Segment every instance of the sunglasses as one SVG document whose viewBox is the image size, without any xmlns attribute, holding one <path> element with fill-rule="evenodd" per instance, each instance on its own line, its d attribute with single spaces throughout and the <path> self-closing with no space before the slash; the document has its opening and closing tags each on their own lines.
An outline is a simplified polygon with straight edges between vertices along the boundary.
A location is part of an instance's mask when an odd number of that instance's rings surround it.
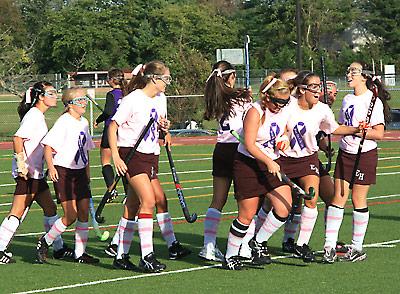
<svg viewBox="0 0 400 294">
<path fill-rule="evenodd" d="M 276 107 L 281 108 L 282 108 L 289 104 L 290 100 L 291 99 L 279 99 L 281 98 L 272 97 L 270 96 L 269 98 L 270 100 Z"/>
</svg>

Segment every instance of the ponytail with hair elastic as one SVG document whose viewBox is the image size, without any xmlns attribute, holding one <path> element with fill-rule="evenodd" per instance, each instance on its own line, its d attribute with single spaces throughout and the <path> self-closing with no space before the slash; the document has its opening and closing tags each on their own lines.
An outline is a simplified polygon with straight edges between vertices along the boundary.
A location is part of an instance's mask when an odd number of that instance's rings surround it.
<svg viewBox="0 0 400 294">
<path fill-rule="evenodd" d="M 44 87 L 51 86 L 53 85 L 49 82 L 43 81 L 36 83 L 25 92 L 24 96 L 19 105 L 17 108 L 17 111 L 19 115 L 21 122 L 25 115 L 31 108 L 35 106 L 39 99 L 39 95 L 44 95 L 45 93 Z"/>
</svg>

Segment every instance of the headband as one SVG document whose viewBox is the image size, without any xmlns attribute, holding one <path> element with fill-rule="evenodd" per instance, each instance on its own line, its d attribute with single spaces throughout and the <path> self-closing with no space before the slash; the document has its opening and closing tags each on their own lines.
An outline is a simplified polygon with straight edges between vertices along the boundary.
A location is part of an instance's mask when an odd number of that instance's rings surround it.
<svg viewBox="0 0 400 294">
<path fill-rule="evenodd" d="M 132 75 L 136 75 L 134 76 L 138 75 L 138 74 L 143 67 L 144 70 L 144 65 L 142 64 L 137 65 L 134 69 L 133 68 Z"/>
<path fill-rule="evenodd" d="M 214 69 L 209 76 L 206 81 L 206 83 L 208 82 L 210 78 L 214 75 L 215 72 L 217 77 L 221 77 L 221 79 L 223 75 L 226 75 L 237 72 L 234 70 L 236 69 L 229 69 L 222 71 L 220 70 L 222 69 L 216 68 L 218 69 Z"/>
<path fill-rule="evenodd" d="M 277 78 L 273 78 L 264 88 L 264 89 L 260 92 L 265 93 L 279 80 Z"/>
</svg>

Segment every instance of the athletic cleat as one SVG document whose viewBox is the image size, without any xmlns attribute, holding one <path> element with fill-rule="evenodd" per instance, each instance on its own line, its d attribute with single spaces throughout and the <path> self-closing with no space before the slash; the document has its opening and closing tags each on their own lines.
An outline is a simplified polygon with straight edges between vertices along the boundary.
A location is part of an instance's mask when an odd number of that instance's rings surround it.
<svg viewBox="0 0 400 294">
<path fill-rule="evenodd" d="M 294 256 L 300 258 L 302 258 L 304 262 L 308 263 L 311 262 L 315 262 L 316 260 L 315 254 L 307 244 L 303 244 L 302 246 L 295 245 L 295 249 Z"/>
<path fill-rule="evenodd" d="M 349 250 L 349 245 L 347 245 L 343 242 L 339 241 L 336 244 L 336 249 L 335 249 L 337 254 L 346 254 Z"/>
<path fill-rule="evenodd" d="M 242 261 L 251 261 L 252 259 L 252 251 L 248 244 L 248 243 L 245 242 L 241 244 L 239 251 L 239 255 Z"/>
<path fill-rule="evenodd" d="M 127 254 L 122 254 L 122 258 L 121 259 L 117 259 L 115 258 L 113 262 L 113 267 L 117 269 L 128 270 L 135 270 L 136 268 L 136 266 L 129 260 L 130 258 L 131 257 Z"/>
<path fill-rule="evenodd" d="M 5 264 L 16 263 L 16 261 L 12 258 L 12 254 L 10 252 L 0 251 L 0 264 Z"/>
<path fill-rule="evenodd" d="M 367 254 L 365 252 L 361 251 L 358 250 L 350 246 L 346 254 L 340 259 L 341 261 L 356 262 L 365 260 L 367 258 Z"/>
<path fill-rule="evenodd" d="M 190 250 L 182 246 L 179 241 L 174 241 L 170 247 L 168 248 L 169 254 L 169 259 L 174 260 L 176 260 L 184 257 L 190 254 L 191 252 Z"/>
<path fill-rule="evenodd" d="M 99 263 L 99 259 L 91 256 L 86 253 L 82 253 L 84 254 L 74 260 L 79 263 L 91 264 L 95 264 Z"/>
<path fill-rule="evenodd" d="M 282 242 L 282 251 L 286 253 L 289 253 L 294 254 L 295 252 L 295 243 L 293 238 L 288 238 L 286 242 Z"/>
<path fill-rule="evenodd" d="M 223 269 L 232 270 L 242 270 L 243 268 L 243 267 L 240 256 L 233 256 L 231 257 L 223 260 L 222 267 Z"/>
<path fill-rule="evenodd" d="M 60 249 L 55 251 L 53 249 L 53 258 L 56 259 L 73 259 L 75 258 L 75 254 L 74 250 L 70 248 L 64 243 L 63 246 L 64 247 Z"/>
<path fill-rule="evenodd" d="M 249 241 L 249 247 L 251 248 L 252 252 L 252 263 L 256 265 L 261 265 L 273 263 L 267 249 L 267 242 L 265 241 L 261 243 L 257 242 L 255 238 L 254 238 Z"/>
<path fill-rule="evenodd" d="M 208 244 L 202 248 L 198 255 L 200 257 L 206 260 L 211 261 L 223 262 L 224 260 L 224 256 L 217 246 L 211 243 Z"/>
<path fill-rule="evenodd" d="M 336 252 L 334 248 L 325 248 L 324 250 L 324 254 L 322 258 L 322 261 L 323 263 L 332 264 L 336 261 L 337 257 L 337 256 Z"/>
<path fill-rule="evenodd" d="M 117 252 L 118 246 L 117 244 L 109 244 L 105 250 L 104 248 L 104 252 L 109 256 L 115 258 L 117 256 Z"/>
<path fill-rule="evenodd" d="M 140 259 L 139 266 L 140 269 L 145 272 L 156 273 L 160 272 L 166 269 L 166 265 L 164 264 L 163 264 L 156 259 L 154 252 L 151 252 L 143 258 Z"/>
<path fill-rule="evenodd" d="M 43 235 L 38 241 L 36 249 L 36 261 L 41 264 L 46 263 L 47 256 L 48 252 L 49 246 L 46 241 Z"/>
</svg>

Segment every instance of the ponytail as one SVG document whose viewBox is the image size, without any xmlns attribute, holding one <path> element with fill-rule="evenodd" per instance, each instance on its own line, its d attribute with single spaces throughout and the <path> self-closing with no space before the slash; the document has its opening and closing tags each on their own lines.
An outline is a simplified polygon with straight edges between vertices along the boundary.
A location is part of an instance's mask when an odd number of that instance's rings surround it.
<svg viewBox="0 0 400 294">
<path fill-rule="evenodd" d="M 391 98 L 390 94 L 384 87 L 382 83 L 379 78 L 372 79 L 372 77 L 370 76 L 366 76 L 367 79 L 366 84 L 367 88 L 372 91 L 372 89 L 374 85 L 377 87 L 378 91 L 378 96 L 381 101 L 383 105 L 384 111 L 383 109 L 384 115 L 384 119 L 386 124 L 391 121 L 391 116 L 390 107 L 388 103 L 388 102 Z"/>
<path fill-rule="evenodd" d="M 27 112 L 33 107 L 34 107 L 39 100 L 39 96 L 45 94 L 45 92 L 44 87 L 51 86 L 53 85 L 49 82 L 43 81 L 36 83 L 26 91 L 22 99 L 17 108 L 17 111 L 19 115 L 21 121 Z"/>
</svg>

